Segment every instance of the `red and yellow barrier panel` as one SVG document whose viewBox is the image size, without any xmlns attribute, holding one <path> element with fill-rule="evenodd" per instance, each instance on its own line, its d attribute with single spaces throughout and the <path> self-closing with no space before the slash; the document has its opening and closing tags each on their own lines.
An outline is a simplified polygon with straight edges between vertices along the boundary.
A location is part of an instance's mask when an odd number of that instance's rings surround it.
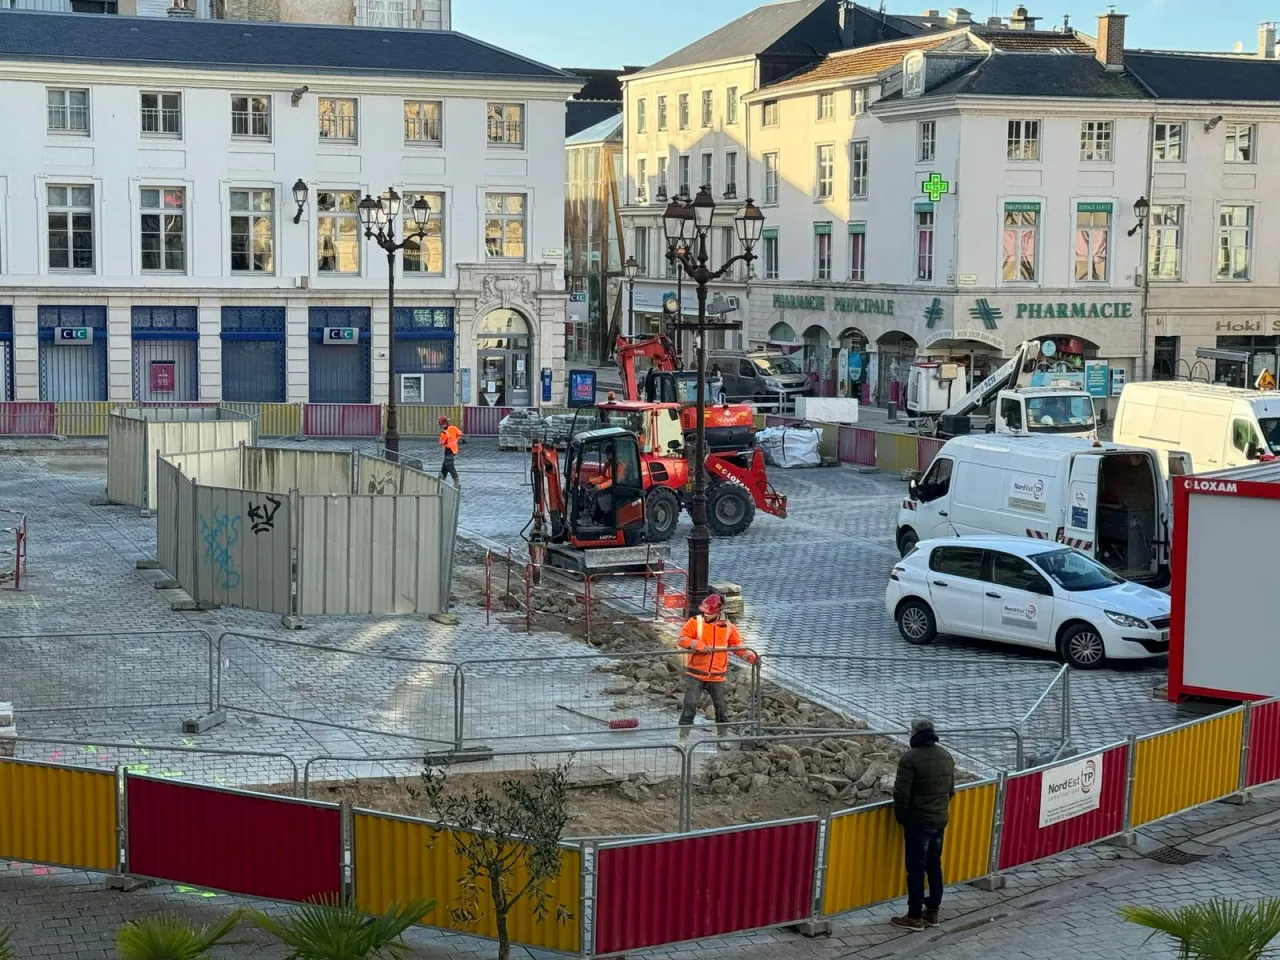
<svg viewBox="0 0 1280 960">
<path fill-rule="evenodd" d="M 1134 762 L 1131 810 L 1128 827 L 1133 829 L 1182 811 L 1236 793 L 1240 787 L 1244 708 L 1240 707 L 1202 720 L 1137 740 Z"/>
<path fill-rule="evenodd" d="M 87 770 L 14 760 L 1 760 L 0 765 L 0 859 L 47 864 L 101 872 L 112 872 L 118 867 L 117 816 L 117 786 L 115 773 Z"/>
<path fill-rule="evenodd" d="M 895 820 L 891 803 L 883 803 L 832 816 L 828 829 L 826 882 L 823 897 L 823 915 L 832 915 L 903 896 L 906 891 L 903 832 Z M 947 885 L 983 877 L 989 872 L 997 785 L 993 780 L 959 788 L 950 806 L 950 820 L 945 834 L 943 854 L 943 873 Z"/>
<path fill-rule="evenodd" d="M 358 810 L 353 813 L 355 903 L 364 913 L 381 914 L 394 903 L 405 903 L 415 898 L 437 900 L 435 908 L 426 918 L 425 925 L 488 938 L 497 938 L 494 916 L 482 908 L 489 901 L 483 890 L 480 894 L 481 913 L 474 922 L 455 922 L 450 909 L 462 906 L 459 881 L 467 874 L 466 861 L 455 852 L 455 845 L 447 829 L 437 833 L 431 823 L 422 820 Z M 568 953 L 579 953 L 582 910 L 580 885 L 581 855 L 577 848 L 563 848 L 559 877 L 549 884 L 551 894 L 545 920 L 535 915 L 533 898 L 526 898 L 516 905 L 508 917 L 511 941 L 538 949 Z M 518 871 L 512 880 L 517 890 L 527 882 L 525 871 Z M 561 907 L 571 915 L 566 923 L 556 920 Z"/>
<path fill-rule="evenodd" d="M 1280 698 L 1251 705 L 1250 711 L 1248 737 L 1248 754 L 1245 787 L 1252 787 L 1280 780 Z"/>
</svg>

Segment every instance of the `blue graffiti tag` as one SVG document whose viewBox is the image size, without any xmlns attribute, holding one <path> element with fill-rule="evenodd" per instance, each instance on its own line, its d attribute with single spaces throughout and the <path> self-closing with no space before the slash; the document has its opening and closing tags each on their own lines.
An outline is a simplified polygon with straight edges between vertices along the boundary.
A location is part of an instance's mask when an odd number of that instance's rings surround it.
<svg viewBox="0 0 1280 960">
<path fill-rule="evenodd" d="M 204 516 L 200 516 L 201 536 L 206 548 L 205 559 L 215 567 L 220 574 L 218 586 L 225 590 L 235 589 L 241 583 L 241 574 L 235 570 L 231 549 L 239 540 L 241 519 L 240 515 L 230 516 L 223 513 L 215 505 L 212 524 Z"/>
</svg>

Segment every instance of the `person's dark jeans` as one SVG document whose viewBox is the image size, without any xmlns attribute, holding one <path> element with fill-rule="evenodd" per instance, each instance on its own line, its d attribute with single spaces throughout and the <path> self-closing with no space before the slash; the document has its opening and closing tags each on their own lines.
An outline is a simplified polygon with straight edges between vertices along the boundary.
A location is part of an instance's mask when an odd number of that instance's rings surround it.
<svg viewBox="0 0 1280 960">
<path fill-rule="evenodd" d="M 944 830 L 924 827 L 904 826 L 905 862 L 907 877 L 908 905 L 907 917 L 920 918 L 926 908 L 934 912 L 938 909 L 942 900 L 944 884 L 941 861 L 943 849 Z M 927 878 L 929 895 L 925 897 L 925 884 Z"/>
<path fill-rule="evenodd" d="M 714 708 L 717 724 L 727 724 L 729 720 L 723 692 L 724 682 L 710 682 L 686 675 L 683 706 L 679 721 L 680 726 L 692 724 L 700 703 L 701 695 L 704 690 L 708 693 Z"/>
<path fill-rule="evenodd" d="M 455 464 L 455 456 L 450 452 L 446 451 L 443 458 L 440 473 L 441 480 L 451 476 L 455 485 L 460 483 Z"/>
</svg>

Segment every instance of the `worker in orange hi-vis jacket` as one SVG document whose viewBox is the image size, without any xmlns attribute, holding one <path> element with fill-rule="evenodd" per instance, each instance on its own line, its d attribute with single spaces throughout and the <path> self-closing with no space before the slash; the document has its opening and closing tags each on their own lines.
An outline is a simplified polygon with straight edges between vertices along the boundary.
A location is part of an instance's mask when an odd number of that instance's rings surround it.
<svg viewBox="0 0 1280 960">
<path fill-rule="evenodd" d="M 728 668 L 728 657 L 731 652 L 751 664 L 756 663 L 756 654 L 744 648 L 737 628 L 723 615 L 724 601 L 719 594 L 711 593 L 699 605 L 700 614 L 688 620 L 681 631 L 677 645 L 692 652 L 687 657 L 683 708 L 678 722 L 683 728 L 692 725 L 703 691 L 709 695 L 714 708 L 716 722 L 723 734 L 729 721 L 723 690 Z"/>
<path fill-rule="evenodd" d="M 458 445 L 463 433 L 458 427 L 451 424 L 448 417 L 440 416 L 437 421 L 440 428 L 439 443 L 443 453 L 443 458 L 440 473 L 440 478 L 452 477 L 455 487 L 460 488 L 460 481 L 455 464 L 455 458 L 458 453 Z"/>
</svg>

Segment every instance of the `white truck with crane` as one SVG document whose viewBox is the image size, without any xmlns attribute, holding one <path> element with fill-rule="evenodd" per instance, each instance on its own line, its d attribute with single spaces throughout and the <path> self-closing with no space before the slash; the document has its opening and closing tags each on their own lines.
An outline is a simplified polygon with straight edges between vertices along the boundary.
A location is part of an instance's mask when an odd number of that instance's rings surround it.
<svg viewBox="0 0 1280 960">
<path fill-rule="evenodd" d="M 992 404 L 992 415 L 986 425 L 986 432 L 1015 435 L 1096 437 L 1096 420 L 1092 397 L 1084 390 L 1068 381 L 1042 386 L 1030 386 L 1041 356 L 1041 341 L 1031 340 L 1022 343 L 1008 361 L 954 402 L 950 400 L 956 382 L 964 384 L 965 364 L 921 360 L 912 366 L 908 381 L 908 413 L 924 420 L 922 432 L 945 438 L 977 432 L 973 430 L 973 412 L 988 404 Z"/>
</svg>

